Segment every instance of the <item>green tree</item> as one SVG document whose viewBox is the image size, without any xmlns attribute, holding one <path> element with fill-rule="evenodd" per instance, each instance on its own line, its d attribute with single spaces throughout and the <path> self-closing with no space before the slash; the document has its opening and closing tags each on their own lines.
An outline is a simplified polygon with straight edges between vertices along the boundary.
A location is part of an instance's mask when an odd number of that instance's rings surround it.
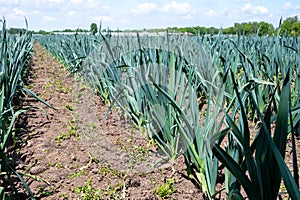
<svg viewBox="0 0 300 200">
<path fill-rule="evenodd" d="M 259 31 L 259 35 L 261 36 L 264 35 L 268 35 L 272 34 L 272 33 L 274 30 L 274 28 L 272 24 L 271 24 L 263 21 L 259 23 L 259 27 L 260 27 Z"/>
<path fill-rule="evenodd" d="M 232 34 L 232 35 L 236 34 L 234 27 L 228 27 L 224 29 L 223 30 L 223 34 Z"/>
<path fill-rule="evenodd" d="M 238 33 L 239 32 L 241 31 L 241 24 L 239 23 L 234 23 L 234 32 Z"/>
<path fill-rule="evenodd" d="M 291 30 L 292 28 L 292 36 L 300 36 L 300 21 L 296 22 L 293 24 Z"/>
<path fill-rule="evenodd" d="M 273 25 L 269 23 L 265 22 L 261 21 L 263 22 L 250 22 L 246 23 L 246 22 L 239 24 L 241 23 L 236 23 L 235 22 L 234 27 L 227 28 L 224 32 L 227 34 L 232 34 L 236 32 L 240 32 L 242 34 L 249 35 L 253 34 L 257 34 L 257 31 L 260 36 L 270 34 L 272 34 L 274 29 Z"/>
<path fill-rule="evenodd" d="M 7 31 L 11 34 L 20 34 L 26 32 L 26 29 L 18 28 L 11 28 Z"/>
<path fill-rule="evenodd" d="M 295 16 L 293 17 L 289 17 L 283 21 L 282 25 L 281 26 L 280 34 L 291 35 L 292 35 L 292 30 L 293 24 L 299 22 L 298 17 L 299 16 Z"/>
<path fill-rule="evenodd" d="M 43 30 L 39 30 L 39 31 L 35 33 L 44 35 L 51 34 L 48 32 Z"/>
<path fill-rule="evenodd" d="M 96 23 L 91 23 L 90 28 L 90 32 L 94 35 L 98 32 L 98 28 Z"/>
</svg>

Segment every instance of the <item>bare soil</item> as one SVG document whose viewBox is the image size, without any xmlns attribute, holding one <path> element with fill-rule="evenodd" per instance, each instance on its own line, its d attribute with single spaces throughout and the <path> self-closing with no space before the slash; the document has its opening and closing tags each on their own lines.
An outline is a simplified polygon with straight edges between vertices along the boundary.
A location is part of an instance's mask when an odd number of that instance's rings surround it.
<svg viewBox="0 0 300 200">
<path fill-rule="evenodd" d="M 34 45 L 34 54 L 27 79 L 29 89 L 52 105 L 55 109 L 50 108 L 30 96 L 23 97 L 23 106 L 34 106 L 20 118 L 18 122 L 19 131 L 18 136 L 18 150 L 16 154 L 16 170 L 29 176 L 24 176 L 36 199 L 146 199 L 160 199 L 162 195 L 158 195 L 157 188 L 167 182 L 172 186 L 169 199 L 205 199 L 204 193 L 187 176 L 184 162 L 182 156 L 172 163 L 165 163 L 163 155 L 159 153 L 155 145 L 149 143 L 143 134 L 125 119 L 118 109 L 114 109 L 104 120 L 103 117 L 108 109 L 108 105 L 101 102 L 99 97 L 80 80 L 70 75 L 60 63 L 38 44 Z M 28 194 L 21 184 L 17 183 L 20 200 L 29 198 Z"/>
</svg>

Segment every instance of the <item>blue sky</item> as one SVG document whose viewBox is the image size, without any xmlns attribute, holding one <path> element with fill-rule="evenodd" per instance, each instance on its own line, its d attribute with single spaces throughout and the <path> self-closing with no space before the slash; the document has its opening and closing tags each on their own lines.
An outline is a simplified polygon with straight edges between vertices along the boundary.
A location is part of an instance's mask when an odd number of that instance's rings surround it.
<svg viewBox="0 0 300 200">
<path fill-rule="evenodd" d="M 109 27 L 112 29 L 131 29 L 158 28 L 192 26 L 198 25 L 208 27 L 212 26 L 217 27 L 226 27 L 233 26 L 234 22 L 266 21 L 271 23 L 277 28 L 281 16 L 285 18 L 297 15 L 300 19 L 300 0 L 294 0 L 215 0 L 131 0 L 127 1 L 123 0 L 114 1 L 110 0 L 101 0 L 99 1 L 93 0 L 0 0 L 0 15 L 5 17 L 7 22 L 8 27 L 25 27 L 24 16 L 28 21 L 30 30 L 60 30 L 68 28 L 74 29 L 78 28 L 89 29 L 90 24 L 95 21 L 98 25 L 101 19 L 104 28 Z"/>
</svg>

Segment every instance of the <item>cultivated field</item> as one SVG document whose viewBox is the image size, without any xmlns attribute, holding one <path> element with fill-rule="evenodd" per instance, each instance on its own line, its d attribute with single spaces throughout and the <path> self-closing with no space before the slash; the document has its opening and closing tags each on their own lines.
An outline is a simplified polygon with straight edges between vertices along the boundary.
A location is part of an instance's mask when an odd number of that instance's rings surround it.
<svg viewBox="0 0 300 200">
<path fill-rule="evenodd" d="M 1 141 L 0 158 L 1 164 L 0 193 L 3 198 L 82 199 L 242 199 L 274 199 L 281 198 L 300 199 L 299 184 L 299 160 L 300 112 L 299 108 L 300 38 L 275 36 L 247 36 L 203 35 L 193 36 L 172 34 L 168 35 L 101 35 L 31 35 L 26 31 L 19 35 L 8 35 L 4 21 L 1 33 L 1 122 Z"/>
</svg>

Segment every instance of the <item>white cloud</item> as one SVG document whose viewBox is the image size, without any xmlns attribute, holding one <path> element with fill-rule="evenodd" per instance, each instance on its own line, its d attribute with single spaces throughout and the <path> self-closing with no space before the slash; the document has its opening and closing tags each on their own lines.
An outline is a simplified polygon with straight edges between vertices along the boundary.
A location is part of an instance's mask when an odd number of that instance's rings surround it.
<svg viewBox="0 0 300 200">
<path fill-rule="evenodd" d="M 49 2 L 59 4 L 64 2 L 64 0 L 49 0 Z"/>
<path fill-rule="evenodd" d="M 236 18 L 237 20 L 240 15 L 238 11 L 232 11 L 226 10 L 226 15 L 228 18 L 229 19 L 236 21 L 234 20 L 236 20 Z"/>
<path fill-rule="evenodd" d="M 251 0 L 234 0 L 237 2 L 249 2 Z"/>
<path fill-rule="evenodd" d="M 19 3 L 21 1 L 19 0 L 8 0 L 10 1 L 6 0 L 0 0 L 0 2 L 3 6 L 3 4 L 10 5 L 14 5 Z"/>
<path fill-rule="evenodd" d="M 129 24 L 131 22 L 127 19 L 122 19 L 120 22 L 123 24 Z"/>
<path fill-rule="evenodd" d="M 93 18 L 93 20 L 105 22 L 111 22 L 112 21 L 112 17 L 110 16 L 97 16 Z"/>
<path fill-rule="evenodd" d="M 284 4 L 283 7 L 284 10 L 294 10 L 299 9 L 299 5 L 294 5 L 289 2 L 288 2 Z"/>
<path fill-rule="evenodd" d="M 188 19 L 186 20 L 193 19 L 193 16 L 190 14 L 188 14 L 184 16 L 183 15 L 182 19 Z"/>
<path fill-rule="evenodd" d="M 35 10 L 30 13 L 34 15 L 41 14 L 41 12 L 37 10 Z"/>
<path fill-rule="evenodd" d="M 70 3 L 73 4 L 78 4 L 82 3 L 82 0 L 70 0 Z"/>
<path fill-rule="evenodd" d="M 249 13 L 255 15 L 265 14 L 269 13 L 269 11 L 267 7 L 261 6 L 260 5 L 256 6 L 252 6 L 252 4 L 251 3 L 247 3 L 241 10 L 246 13 Z"/>
<path fill-rule="evenodd" d="M 43 18 L 48 21 L 57 21 L 57 18 L 49 16 L 44 16 Z"/>
<path fill-rule="evenodd" d="M 171 3 L 167 4 L 164 5 L 162 9 L 163 12 L 172 13 L 187 14 L 191 12 L 192 11 L 191 6 L 190 4 L 186 2 L 181 3 L 175 2 L 177 1 L 172 1 Z"/>
<path fill-rule="evenodd" d="M 36 5 L 40 5 L 41 3 L 46 4 L 50 3 L 55 4 L 59 4 L 64 3 L 64 0 L 34 0 L 34 2 Z"/>
<path fill-rule="evenodd" d="M 84 4 L 86 8 L 99 8 L 99 7 L 101 3 L 99 1 L 93 0 L 87 0 L 89 1 L 85 1 Z"/>
<path fill-rule="evenodd" d="M 72 10 L 68 12 L 68 15 L 71 16 L 75 16 L 77 13 L 77 11 Z"/>
<path fill-rule="evenodd" d="M 26 11 L 25 13 L 24 11 L 19 9 L 20 8 L 14 8 L 13 10 L 14 14 L 19 15 L 21 15 L 25 16 L 26 15 Z"/>
<path fill-rule="evenodd" d="M 287 10 L 293 8 L 293 5 L 289 2 L 288 2 L 283 5 L 283 9 Z"/>
<path fill-rule="evenodd" d="M 221 18 L 223 19 L 227 17 L 228 18 L 233 18 L 237 16 L 237 11 L 232 10 L 227 8 L 222 9 L 224 10 L 219 10 L 211 9 L 205 12 L 205 16 L 206 16 L 213 19 Z"/>
<path fill-rule="evenodd" d="M 154 3 L 145 2 L 145 3 L 138 4 L 136 9 L 133 9 L 130 11 L 137 15 L 142 14 L 147 14 L 153 11 L 157 10 L 158 6 Z"/>
<path fill-rule="evenodd" d="M 176 1 L 172 1 L 172 2 L 165 4 L 160 5 L 150 2 L 146 2 L 138 4 L 136 8 L 131 10 L 132 13 L 136 15 L 147 14 L 156 11 L 159 13 L 166 13 L 170 15 L 181 15 L 182 17 L 182 19 L 190 19 L 194 17 L 192 17 L 195 13 L 192 9 L 191 5 L 188 3 L 187 2 L 179 3 Z"/>
<path fill-rule="evenodd" d="M 52 7 L 59 6 L 63 6 L 62 4 L 66 2 L 63 0 L 27 0 L 26 2 L 23 0 L 23 5 L 32 5 L 34 7 L 46 8 L 50 6 Z"/>
<path fill-rule="evenodd" d="M 0 10 L 1 13 L 5 13 L 7 11 L 6 7 L 1 7 Z"/>
<path fill-rule="evenodd" d="M 220 14 L 215 10 L 211 9 L 212 10 L 208 10 L 205 14 L 206 14 L 206 16 L 210 17 L 214 17 Z"/>
</svg>

